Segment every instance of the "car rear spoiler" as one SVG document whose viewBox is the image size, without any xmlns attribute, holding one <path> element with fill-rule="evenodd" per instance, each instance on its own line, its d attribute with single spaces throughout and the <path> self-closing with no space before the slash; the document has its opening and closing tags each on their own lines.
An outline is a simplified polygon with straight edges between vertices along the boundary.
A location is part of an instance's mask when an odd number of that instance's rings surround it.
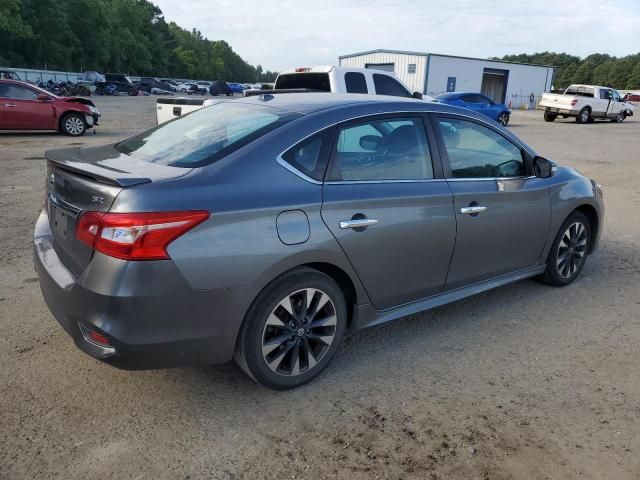
<svg viewBox="0 0 640 480">
<path fill-rule="evenodd" d="M 302 88 L 294 88 L 292 89 L 248 89 L 243 92 L 244 96 L 254 96 L 270 94 L 297 93 L 303 93 L 320 92 L 329 93 L 326 91 L 314 89 Z"/>
</svg>

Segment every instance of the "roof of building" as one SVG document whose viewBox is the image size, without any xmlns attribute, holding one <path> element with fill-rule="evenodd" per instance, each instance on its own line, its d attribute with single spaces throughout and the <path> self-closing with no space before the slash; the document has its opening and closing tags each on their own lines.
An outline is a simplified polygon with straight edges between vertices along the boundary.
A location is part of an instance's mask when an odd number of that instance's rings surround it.
<svg viewBox="0 0 640 480">
<path fill-rule="evenodd" d="M 407 55 L 444 57 L 478 61 L 498 63 L 522 65 L 547 68 L 557 68 L 554 66 L 550 65 L 526 63 L 509 61 L 460 56 L 425 52 L 408 51 L 388 49 L 376 49 L 344 55 L 339 56 L 340 59 L 348 58 L 377 53 L 386 53 Z"/>
</svg>

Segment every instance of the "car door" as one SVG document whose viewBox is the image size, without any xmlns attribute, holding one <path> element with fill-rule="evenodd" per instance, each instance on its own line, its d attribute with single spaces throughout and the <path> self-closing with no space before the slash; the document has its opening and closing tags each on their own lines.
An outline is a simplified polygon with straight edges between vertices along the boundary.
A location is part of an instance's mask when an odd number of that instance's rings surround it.
<svg viewBox="0 0 640 480">
<path fill-rule="evenodd" d="M 2 99 L 5 109 L 6 121 L 5 119 L 6 129 L 27 129 L 31 130 L 50 129 L 55 129 L 54 123 L 52 101 L 38 100 L 38 91 L 18 84 L 8 84 L 7 98 Z"/>
<path fill-rule="evenodd" d="M 432 158 L 434 140 L 431 132 L 426 133 L 424 117 L 414 114 L 371 117 L 346 123 L 338 126 L 330 163 L 323 187 L 322 218 L 339 243 L 361 280 L 375 308 L 385 309 L 420 299 L 438 293 L 443 289 L 455 239 L 455 219 L 452 206 L 452 196 L 438 162 Z"/>
<path fill-rule="evenodd" d="M 529 174 L 526 159 L 532 156 L 500 131 L 487 123 L 468 117 L 441 114 L 433 117 L 440 153 L 443 158 L 444 170 L 453 195 L 457 228 L 456 244 L 446 284 L 447 290 L 453 289 L 533 266 L 540 262 L 548 234 L 551 212 L 548 180 L 535 177 Z"/>
</svg>

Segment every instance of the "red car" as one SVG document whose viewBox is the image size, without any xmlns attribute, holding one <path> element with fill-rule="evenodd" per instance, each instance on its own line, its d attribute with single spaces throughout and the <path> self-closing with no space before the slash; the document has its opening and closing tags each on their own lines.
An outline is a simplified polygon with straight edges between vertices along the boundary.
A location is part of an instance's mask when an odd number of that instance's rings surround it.
<svg viewBox="0 0 640 480">
<path fill-rule="evenodd" d="M 55 130 L 71 136 L 81 136 L 86 132 L 87 128 L 91 128 L 98 124 L 98 120 L 101 115 L 91 100 L 78 97 L 59 97 L 45 90 L 25 82 L 13 80 L 0 79 L 0 130 Z"/>
<path fill-rule="evenodd" d="M 627 93 L 624 98 L 625 101 L 634 102 L 640 102 L 640 94 L 636 93 Z"/>
</svg>

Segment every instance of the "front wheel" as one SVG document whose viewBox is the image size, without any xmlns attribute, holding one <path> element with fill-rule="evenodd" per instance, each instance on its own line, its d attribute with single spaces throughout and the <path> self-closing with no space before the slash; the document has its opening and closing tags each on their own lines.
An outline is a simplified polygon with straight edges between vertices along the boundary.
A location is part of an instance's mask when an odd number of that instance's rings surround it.
<svg viewBox="0 0 640 480">
<path fill-rule="evenodd" d="M 500 114 L 497 120 L 498 123 L 505 127 L 508 125 L 510 117 L 509 113 L 505 112 L 504 112 Z"/>
<path fill-rule="evenodd" d="M 591 243 L 591 228 L 589 220 L 582 212 L 574 211 L 565 221 L 558 232 L 548 256 L 546 269 L 541 278 L 543 282 L 555 286 L 564 286 L 573 282 L 578 276 L 584 266 Z"/>
<path fill-rule="evenodd" d="M 82 136 L 86 131 L 86 124 L 84 119 L 81 114 L 72 112 L 67 114 L 62 118 L 61 123 L 61 131 L 65 134 L 71 136 Z"/>
<path fill-rule="evenodd" d="M 617 115 L 613 120 L 612 118 L 612 122 L 619 123 L 623 123 L 626 118 L 626 112 L 621 112 L 617 114 Z"/>
<path fill-rule="evenodd" d="M 258 296 L 249 310 L 238 339 L 234 358 L 241 368 L 257 382 L 272 389 L 283 390 L 299 386 L 311 380 L 324 369 L 336 353 L 345 331 L 347 322 L 347 309 L 345 299 L 338 285 L 329 277 L 318 271 L 305 268 L 288 273 L 273 282 Z"/>
</svg>

